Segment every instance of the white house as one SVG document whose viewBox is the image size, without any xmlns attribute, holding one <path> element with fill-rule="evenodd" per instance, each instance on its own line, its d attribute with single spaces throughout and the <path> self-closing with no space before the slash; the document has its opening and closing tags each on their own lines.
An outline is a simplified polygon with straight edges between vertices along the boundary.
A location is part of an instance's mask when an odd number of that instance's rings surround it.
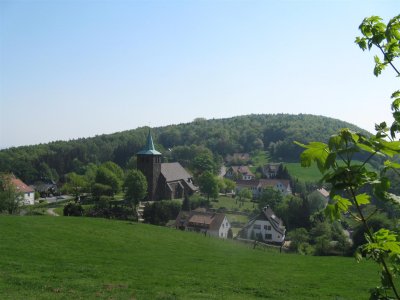
<svg viewBox="0 0 400 300">
<path fill-rule="evenodd" d="M 251 180 L 255 179 L 255 176 L 251 171 L 248 166 L 232 166 L 228 168 L 226 172 L 225 177 L 233 180 L 237 179 L 242 180 Z"/>
<path fill-rule="evenodd" d="M 10 179 L 11 182 L 14 186 L 17 192 L 21 194 L 23 198 L 20 200 L 22 200 L 22 204 L 27 205 L 33 205 L 34 203 L 34 193 L 35 193 L 34 189 L 30 187 L 23 182 L 19 179 L 12 175 Z"/>
<path fill-rule="evenodd" d="M 283 224 L 282 220 L 277 217 L 269 206 L 263 208 L 262 212 L 257 216 L 249 221 L 243 229 L 240 235 L 247 239 L 252 239 L 257 240 L 268 243 L 280 244 L 284 243 L 286 230 Z"/>
<path fill-rule="evenodd" d="M 231 236 L 231 226 L 224 213 L 219 213 L 207 212 L 204 210 L 195 210 L 190 212 L 181 211 L 178 216 L 175 222 L 175 227 L 178 229 L 203 233 L 210 236 L 213 236 L 225 239 Z"/>
<path fill-rule="evenodd" d="M 257 198 L 262 194 L 263 189 L 268 188 L 272 188 L 282 193 L 284 196 L 292 194 L 292 190 L 291 189 L 289 180 L 279 179 L 260 179 L 256 180 L 240 180 L 236 181 L 236 188 L 238 193 L 242 188 L 247 188 L 251 190 L 253 194 L 253 198 Z"/>
<path fill-rule="evenodd" d="M 266 178 L 271 179 L 276 178 L 277 175 L 280 167 L 282 166 L 282 163 L 269 163 L 265 165 L 261 168 L 263 174 Z"/>
</svg>

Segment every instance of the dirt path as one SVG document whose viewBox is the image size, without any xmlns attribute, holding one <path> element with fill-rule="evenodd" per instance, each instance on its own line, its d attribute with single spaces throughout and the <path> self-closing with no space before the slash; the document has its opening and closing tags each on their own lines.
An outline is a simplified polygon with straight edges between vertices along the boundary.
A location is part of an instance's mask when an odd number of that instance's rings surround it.
<svg viewBox="0 0 400 300">
<path fill-rule="evenodd" d="M 52 216 L 59 216 L 59 214 L 58 214 L 53 210 L 56 208 L 48 208 L 47 211 L 48 214 Z"/>
</svg>

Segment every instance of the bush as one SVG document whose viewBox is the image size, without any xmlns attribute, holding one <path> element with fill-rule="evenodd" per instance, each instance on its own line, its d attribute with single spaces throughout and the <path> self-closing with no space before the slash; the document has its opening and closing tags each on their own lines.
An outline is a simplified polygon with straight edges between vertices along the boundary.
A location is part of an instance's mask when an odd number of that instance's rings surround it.
<svg viewBox="0 0 400 300">
<path fill-rule="evenodd" d="M 155 225 L 164 225 L 170 220 L 175 220 L 181 208 L 180 203 L 172 201 L 158 201 L 146 206 L 144 210 L 143 215 L 145 222 Z"/>
<path fill-rule="evenodd" d="M 84 211 L 83 207 L 78 203 L 72 202 L 68 202 L 64 207 L 63 211 L 63 215 L 66 216 L 82 216 Z"/>
</svg>

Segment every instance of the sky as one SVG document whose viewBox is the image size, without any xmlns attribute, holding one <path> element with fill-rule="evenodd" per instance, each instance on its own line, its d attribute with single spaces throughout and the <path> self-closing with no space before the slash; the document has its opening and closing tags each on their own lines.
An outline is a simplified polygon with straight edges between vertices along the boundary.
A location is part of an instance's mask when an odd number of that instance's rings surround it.
<svg viewBox="0 0 400 300">
<path fill-rule="evenodd" d="M 372 132 L 375 123 L 392 120 L 390 112 L 390 96 L 400 85 L 393 70 L 388 69 L 377 79 L 373 74 L 373 52 L 362 52 L 353 40 L 360 35 L 358 27 L 365 16 L 378 15 L 386 21 L 400 12 L 400 1 L 353 0 L 221 1 L 216 0 L 158 1 L 59 1 L 16 1 L 0 0 L 0 149 L 15 146 L 28 145 L 93 136 L 148 126 L 154 127 L 190 122 L 197 118 L 224 118 L 249 114 L 302 113 L 328 116 L 352 123 Z"/>
</svg>

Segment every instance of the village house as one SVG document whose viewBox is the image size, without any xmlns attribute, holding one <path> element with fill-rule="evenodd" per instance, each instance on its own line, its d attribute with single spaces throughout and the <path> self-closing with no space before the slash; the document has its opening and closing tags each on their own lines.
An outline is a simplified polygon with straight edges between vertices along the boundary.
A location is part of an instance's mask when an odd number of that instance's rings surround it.
<svg viewBox="0 0 400 300">
<path fill-rule="evenodd" d="M 291 189 L 289 180 L 281 179 L 260 179 L 256 180 L 240 180 L 236 181 L 236 190 L 237 194 L 241 189 L 247 188 L 251 190 L 253 194 L 253 198 L 259 198 L 262 193 L 263 189 L 268 188 L 272 188 L 282 193 L 284 196 L 292 194 L 292 190 Z"/>
<path fill-rule="evenodd" d="M 161 163 L 161 153 L 155 149 L 152 137 L 149 131 L 146 145 L 144 149 L 137 153 L 137 169 L 141 171 L 146 177 L 148 185 L 148 192 L 146 200 L 148 201 L 165 200 L 183 198 L 185 194 L 191 195 L 198 190 L 198 187 L 194 185 L 192 177 L 178 162 L 168 163 Z"/>
<path fill-rule="evenodd" d="M 232 180 L 251 180 L 255 179 L 255 176 L 247 166 L 232 166 L 228 168 L 225 175 L 223 176 L 225 177 Z"/>
<path fill-rule="evenodd" d="M 249 221 L 241 231 L 239 235 L 243 238 L 261 241 L 263 242 L 277 244 L 284 244 L 286 230 L 281 219 L 278 218 L 272 210 L 272 209 L 267 206 L 262 209 L 261 213 Z"/>
<path fill-rule="evenodd" d="M 277 177 L 280 166 L 282 166 L 282 163 L 268 163 L 261 168 L 261 171 L 264 177 L 269 179 L 273 179 Z"/>
<path fill-rule="evenodd" d="M 208 212 L 203 209 L 198 209 L 189 212 L 185 211 L 181 211 L 178 215 L 175 222 L 175 227 L 182 230 L 202 233 L 206 235 L 211 236 L 222 238 L 222 239 L 231 238 L 232 236 L 231 226 L 224 213 L 220 213 Z"/>
<path fill-rule="evenodd" d="M 35 190 L 31 187 L 27 185 L 21 180 L 17 178 L 13 175 L 12 176 L 11 174 L 10 179 L 11 184 L 15 187 L 16 191 L 17 192 L 21 194 L 20 199 L 23 205 L 33 205 L 34 203 L 34 198 Z"/>
<path fill-rule="evenodd" d="M 326 201 L 327 202 L 328 202 L 330 198 L 329 197 L 329 193 L 325 188 L 321 188 L 316 190 Z"/>
</svg>

